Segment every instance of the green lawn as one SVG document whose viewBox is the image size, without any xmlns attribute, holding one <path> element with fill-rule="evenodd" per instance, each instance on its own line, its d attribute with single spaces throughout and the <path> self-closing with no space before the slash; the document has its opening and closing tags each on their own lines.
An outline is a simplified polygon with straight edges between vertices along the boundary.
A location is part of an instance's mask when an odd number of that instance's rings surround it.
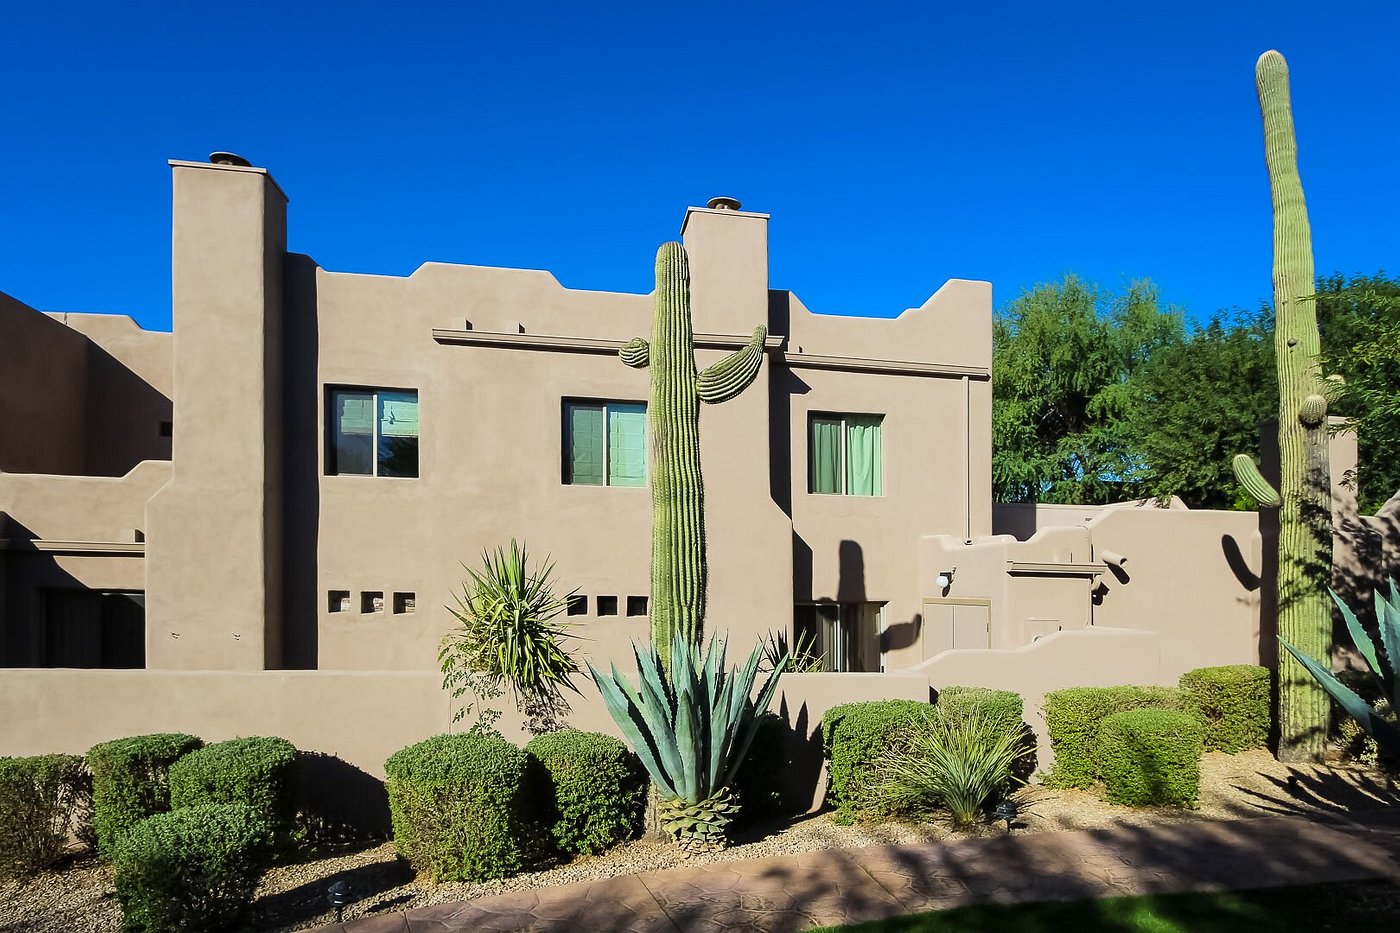
<svg viewBox="0 0 1400 933">
<path fill-rule="evenodd" d="M 1350 933 L 1394 933 L 1400 926 L 1400 887 L 1385 881 L 1232 892 L 1130 897 L 1058 903 L 976 906 L 902 917 L 839 929 L 846 933 L 1088 933 L 1092 931 L 1121 931 L 1125 933 L 1220 933 L 1255 930 L 1271 933 L 1335 931 Z"/>
</svg>

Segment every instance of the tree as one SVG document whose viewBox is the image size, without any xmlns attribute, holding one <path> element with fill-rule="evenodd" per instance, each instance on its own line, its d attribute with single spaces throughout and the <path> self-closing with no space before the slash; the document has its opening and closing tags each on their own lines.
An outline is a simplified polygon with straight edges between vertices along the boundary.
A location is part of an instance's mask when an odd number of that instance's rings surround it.
<svg viewBox="0 0 1400 933">
<path fill-rule="evenodd" d="M 1184 337 L 1181 311 L 1160 308 L 1156 289 L 1146 280 L 1132 283 L 1122 295 L 1109 294 L 1070 275 L 1058 284 L 1043 284 L 1021 295 L 1000 312 L 994 324 L 993 492 L 995 500 L 1098 504 L 1142 495 L 1150 473 L 1134 442 L 1127 417 L 1133 398 L 1130 380 L 1160 349 L 1180 344 Z"/>
</svg>

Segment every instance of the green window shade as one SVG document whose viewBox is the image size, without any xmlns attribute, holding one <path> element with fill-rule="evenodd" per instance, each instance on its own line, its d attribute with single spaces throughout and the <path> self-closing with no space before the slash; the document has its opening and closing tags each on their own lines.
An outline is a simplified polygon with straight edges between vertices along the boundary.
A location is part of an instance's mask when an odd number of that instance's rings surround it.
<svg viewBox="0 0 1400 933">
<path fill-rule="evenodd" d="M 810 424 L 809 460 L 810 480 L 810 491 L 814 493 L 841 494 L 841 422 L 836 420 L 812 418 Z"/>
<path fill-rule="evenodd" d="M 879 416 L 848 416 L 846 420 L 847 430 L 847 495 L 878 496 L 883 495 L 882 482 L 882 424 Z"/>
<path fill-rule="evenodd" d="M 612 403 L 607 406 L 608 458 L 608 484 L 620 486 L 644 486 L 646 477 L 646 409 L 644 404 L 622 403 Z"/>
<path fill-rule="evenodd" d="M 418 398 L 416 392 L 380 392 L 379 400 L 380 435 L 386 437 L 417 437 L 419 425 L 418 416 Z"/>
<path fill-rule="evenodd" d="M 374 471 L 374 397 L 372 392 L 337 390 L 332 392 L 330 411 L 332 442 L 328 460 L 329 471 L 334 474 L 372 475 Z"/>
<path fill-rule="evenodd" d="M 371 435 L 373 431 L 373 394 L 338 391 L 334 393 L 336 403 L 334 407 L 337 417 L 337 431 L 343 435 Z"/>
<path fill-rule="evenodd" d="M 568 448 L 566 455 L 567 482 L 574 484 L 603 485 L 603 447 L 604 433 L 603 408 L 599 405 L 571 404 L 566 405 L 566 425 L 568 432 Z"/>
</svg>

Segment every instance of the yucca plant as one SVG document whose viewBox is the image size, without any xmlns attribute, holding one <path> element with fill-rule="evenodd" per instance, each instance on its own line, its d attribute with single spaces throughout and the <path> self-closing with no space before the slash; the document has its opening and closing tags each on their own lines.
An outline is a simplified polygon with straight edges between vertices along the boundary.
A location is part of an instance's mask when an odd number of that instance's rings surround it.
<svg viewBox="0 0 1400 933">
<path fill-rule="evenodd" d="M 1015 779 L 1016 766 L 1029 752 L 1023 732 L 1007 728 L 1005 720 L 977 708 L 958 716 L 942 715 L 935 708 L 895 746 L 878 759 L 875 771 L 877 777 L 871 789 L 870 805 L 885 812 L 903 815 L 922 815 L 945 809 L 954 826 L 965 827 L 977 822 L 987 804 L 1006 791 Z"/>
<path fill-rule="evenodd" d="M 768 632 L 761 644 L 762 657 L 759 670 L 765 673 L 776 669 L 781 660 L 786 657 L 790 658 L 789 671 L 798 674 L 828 672 L 827 662 L 816 646 L 816 636 L 810 631 L 800 632 L 791 648 L 786 631 Z"/>
<path fill-rule="evenodd" d="M 474 729 L 489 729 L 497 714 L 484 708 L 485 701 L 500 696 L 504 687 L 510 689 L 517 705 L 526 715 L 530 730 L 537 733 L 558 728 L 569 707 L 564 690 L 578 692 L 571 678 L 580 669 L 563 644 L 575 636 L 569 626 L 557 622 L 573 592 L 561 597 L 554 592 L 553 564 L 547 556 L 543 564 L 531 569 L 526 547 L 512 539 L 509 547 L 484 552 L 482 570 L 464 567 L 468 577 L 460 594 L 454 594 L 455 607 L 447 607 L 460 624 L 443 638 L 438 655 L 445 686 L 456 700 L 471 692 L 477 701 L 458 710 L 454 722 L 473 712 L 478 716 Z"/>
<path fill-rule="evenodd" d="M 1391 710 L 1400 709 L 1400 694 L 1397 690 L 1400 661 L 1400 587 L 1393 578 L 1389 587 L 1389 599 L 1379 588 L 1374 591 L 1375 613 L 1383 656 L 1350 607 L 1333 591 L 1329 591 L 1343 618 L 1356 647 L 1369 666 L 1369 673 L 1378 695 L 1387 699 Z M 1400 761 L 1400 725 L 1382 715 L 1320 662 L 1302 652 L 1288 641 L 1280 639 L 1281 644 L 1318 682 L 1322 687 L 1362 729 L 1375 740 L 1382 754 L 1394 761 Z"/>
<path fill-rule="evenodd" d="M 664 661 L 654 642 L 633 648 L 639 674 L 636 688 L 613 665 L 608 675 L 588 666 L 611 715 L 646 768 L 660 796 L 657 813 L 663 827 L 689 855 L 724 847 L 727 828 L 739 808 L 729 787 L 756 733 L 756 714 L 768 708 L 790 659 L 784 656 L 766 678 L 755 699 L 751 699 L 762 653 L 757 647 L 745 663 L 731 671 L 726 671 L 726 639 L 713 636 L 704 650 L 689 644 L 684 630 L 673 630 L 668 661 Z"/>
</svg>

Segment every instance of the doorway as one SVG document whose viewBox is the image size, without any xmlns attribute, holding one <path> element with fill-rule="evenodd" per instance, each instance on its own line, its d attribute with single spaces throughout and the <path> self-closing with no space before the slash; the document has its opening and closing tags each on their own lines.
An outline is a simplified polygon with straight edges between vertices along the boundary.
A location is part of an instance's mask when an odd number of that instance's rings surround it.
<svg viewBox="0 0 1400 933">
<path fill-rule="evenodd" d="M 882 639 L 884 623 L 884 604 L 871 602 L 851 603 L 824 602 L 812 604 L 797 604 L 794 608 L 794 644 L 806 642 L 812 644 L 812 650 L 823 659 L 827 670 L 834 672 L 883 672 Z"/>
</svg>

